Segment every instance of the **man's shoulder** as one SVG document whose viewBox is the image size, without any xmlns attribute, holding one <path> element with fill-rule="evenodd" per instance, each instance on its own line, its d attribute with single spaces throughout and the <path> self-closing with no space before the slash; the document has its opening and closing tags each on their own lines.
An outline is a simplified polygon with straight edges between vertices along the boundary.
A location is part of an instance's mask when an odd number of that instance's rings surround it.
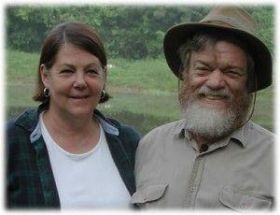
<svg viewBox="0 0 280 215">
<path fill-rule="evenodd" d="M 276 135 L 269 130 L 263 127 L 262 126 L 251 121 L 248 124 L 248 128 L 247 130 L 249 133 L 259 135 L 265 138 L 268 138 L 273 139 L 275 136 Z"/>
<path fill-rule="evenodd" d="M 179 121 L 175 121 L 164 124 L 157 127 L 156 127 L 146 134 L 143 138 L 144 139 L 156 138 L 163 137 L 161 138 L 166 138 L 171 135 L 172 136 L 173 136 L 180 133 L 182 129 L 183 129 L 185 124 L 185 120 L 177 120 Z"/>
<path fill-rule="evenodd" d="M 244 137 L 248 144 L 249 142 L 253 147 L 253 145 L 256 146 L 265 147 L 272 146 L 275 140 L 275 134 L 260 125 L 251 121 L 246 124 L 244 131 Z"/>
</svg>

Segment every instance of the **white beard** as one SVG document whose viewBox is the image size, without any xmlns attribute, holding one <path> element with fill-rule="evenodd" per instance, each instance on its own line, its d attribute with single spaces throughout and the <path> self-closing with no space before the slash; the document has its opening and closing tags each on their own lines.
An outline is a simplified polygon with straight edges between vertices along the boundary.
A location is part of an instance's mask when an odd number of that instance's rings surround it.
<svg viewBox="0 0 280 215">
<path fill-rule="evenodd" d="M 183 110 L 183 115 L 186 120 L 186 129 L 191 132 L 207 138 L 208 139 L 214 139 L 222 137 L 228 134 L 234 130 L 234 126 L 236 115 L 232 110 L 219 110 L 212 108 L 204 107 L 197 102 L 193 101 L 187 104 Z"/>
</svg>

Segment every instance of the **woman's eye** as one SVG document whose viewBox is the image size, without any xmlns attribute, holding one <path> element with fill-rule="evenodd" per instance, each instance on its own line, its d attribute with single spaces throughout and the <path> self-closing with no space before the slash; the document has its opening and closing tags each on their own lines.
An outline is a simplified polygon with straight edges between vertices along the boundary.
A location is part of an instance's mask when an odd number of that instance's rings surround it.
<svg viewBox="0 0 280 215">
<path fill-rule="evenodd" d="M 73 71 L 68 69 L 64 69 L 66 70 L 62 70 L 60 73 L 64 74 L 68 74 L 73 73 Z"/>
<path fill-rule="evenodd" d="M 99 73 L 95 70 L 91 69 L 91 70 L 86 71 L 91 74 L 97 74 Z"/>
<path fill-rule="evenodd" d="M 93 75 L 96 76 L 100 75 L 100 71 L 99 71 L 95 69 L 89 69 L 91 70 L 87 70 L 87 72 L 89 75 Z"/>
</svg>

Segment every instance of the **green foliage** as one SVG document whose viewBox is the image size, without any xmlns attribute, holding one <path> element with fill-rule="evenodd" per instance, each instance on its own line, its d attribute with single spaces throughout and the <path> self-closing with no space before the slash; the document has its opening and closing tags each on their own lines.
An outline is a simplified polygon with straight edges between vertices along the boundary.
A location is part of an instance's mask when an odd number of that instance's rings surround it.
<svg viewBox="0 0 280 215">
<path fill-rule="evenodd" d="M 167 6 L 103 6 L 92 5 L 80 6 L 36 6 L 22 5 L 20 6 L 7 6 L 6 11 L 7 17 L 6 21 L 7 35 L 7 42 L 8 48 L 17 49 L 30 52 L 39 52 L 44 37 L 47 31 L 59 23 L 69 21 L 78 21 L 87 23 L 95 27 L 102 37 L 109 56 L 114 58 L 141 59 L 149 57 L 155 58 L 161 56 L 163 52 L 162 47 L 162 43 L 165 32 L 172 26 L 184 22 L 194 22 L 200 20 L 209 10 L 210 6 L 197 6 L 179 5 L 175 7 Z M 271 50 L 273 50 L 273 8 L 271 7 L 260 6 L 256 7 L 249 7 L 249 12 L 257 19 L 258 25 L 258 34 Z"/>
<path fill-rule="evenodd" d="M 256 7 L 249 9 L 249 11 L 256 20 L 257 24 L 257 34 L 262 41 L 267 45 L 271 52 L 272 53 L 274 53 L 273 46 L 274 48 L 274 40 L 273 42 L 274 36 L 274 28 L 275 30 L 274 21 L 274 8 L 272 7 L 267 6 L 263 6 L 261 7 Z"/>
</svg>

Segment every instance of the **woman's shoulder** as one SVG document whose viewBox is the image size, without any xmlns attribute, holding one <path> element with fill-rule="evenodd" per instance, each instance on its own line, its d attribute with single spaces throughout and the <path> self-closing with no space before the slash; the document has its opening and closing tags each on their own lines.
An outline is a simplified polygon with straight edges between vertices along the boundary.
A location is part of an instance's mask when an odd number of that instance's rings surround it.
<svg viewBox="0 0 280 215">
<path fill-rule="evenodd" d="M 12 131 L 16 128 L 18 127 L 21 128 L 28 130 L 34 126 L 32 125 L 36 122 L 37 116 L 37 109 L 35 108 L 28 108 L 18 115 L 9 119 L 8 120 L 6 123 L 6 128 L 8 131 Z"/>
</svg>

